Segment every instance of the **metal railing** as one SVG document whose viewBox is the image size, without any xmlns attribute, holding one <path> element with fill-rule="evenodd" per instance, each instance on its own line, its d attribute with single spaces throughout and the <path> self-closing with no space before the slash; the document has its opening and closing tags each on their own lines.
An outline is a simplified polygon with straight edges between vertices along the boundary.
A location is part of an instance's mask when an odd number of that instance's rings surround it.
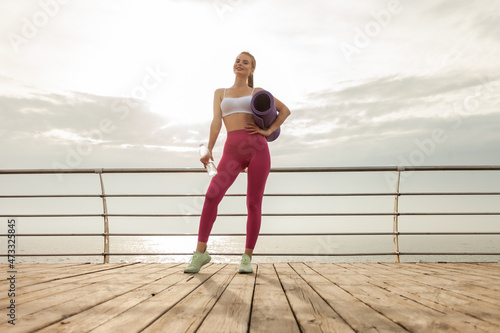
<svg viewBox="0 0 500 333">
<path fill-rule="evenodd" d="M 272 168 L 270 174 L 287 173 L 328 173 L 387 172 L 396 173 L 395 192 L 328 193 L 291 193 L 265 194 L 265 197 L 377 197 L 389 196 L 394 197 L 394 211 L 387 212 L 293 213 L 263 213 L 262 217 L 311 217 L 360 216 L 391 216 L 393 220 L 393 232 L 369 232 L 285 233 L 261 233 L 260 236 L 306 236 L 310 237 L 327 236 L 392 236 L 394 252 L 366 253 L 293 253 L 293 256 L 305 256 L 309 257 L 322 256 L 394 256 L 394 262 L 400 262 L 400 257 L 404 255 L 426 256 L 431 255 L 449 255 L 500 256 L 500 252 L 400 252 L 400 236 L 452 236 L 465 235 L 469 236 L 488 235 L 499 236 L 500 232 L 399 232 L 399 217 L 404 216 L 500 216 L 500 210 L 493 211 L 457 212 L 400 212 L 399 198 L 407 196 L 500 196 L 500 192 L 492 191 L 466 192 L 401 192 L 401 174 L 410 171 L 422 172 L 453 171 L 500 171 L 500 166 L 390 166 L 388 167 L 341 167 L 319 168 Z M 130 214 L 110 213 L 108 209 L 107 198 L 178 198 L 203 197 L 203 194 L 106 194 L 102 174 L 179 173 L 205 173 L 205 169 L 197 168 L 130 169 L 64 169 L 0 170 L 0 175 L 57 174 L 94 174 L 98 176 L 101 194 L 40 194 L 0 195 L 0 205 L 3 199 L 69 198 L 101 198 L 103 208 L 101 213 L 78 214 L 24 214 L 20 212 L 12 212 L 0 215 L 3 218 L 39 218 L 98 217 L 103 219 L 103 233 L 16 233 L 15 237 L 70 237 L 74 236 L 89 237 L 103 237 L 103 253 L 57 253 L 53 254 L 27 253 L 16 253 L 17 257 L 66 256 L 103 256 L 103 263 L 109 263 L 109 256 L 123 256 L 156 255 L 160 256 L 191 255 L 191 253 L 110 253 L 110 237 L 132 236 L 136 237 L 155 236 L 196 236 L 196 234 L 184 233 L 111 233 L 109 227 L 109 217 L 166 217 L 170 218 L 199 217 L 201 214 Z M 254 253 L 258 256 L 289 256 L 289 253 Z M 214 233 L 210 236 L 245 236 L 240 233 Z M 218 214 L 219 217 L 234 217 L 247 216 L 244 213 Z M 245 197 L 245 194 L 226 194 L 227 197 Z M 215 255 L 239 255 L 239 253 L 211 253 Z M 8 237 L 12 234 L 0 234 L 0 237 Z M 0 254 L 3 258 L 9 254 Z"/>
</svg>

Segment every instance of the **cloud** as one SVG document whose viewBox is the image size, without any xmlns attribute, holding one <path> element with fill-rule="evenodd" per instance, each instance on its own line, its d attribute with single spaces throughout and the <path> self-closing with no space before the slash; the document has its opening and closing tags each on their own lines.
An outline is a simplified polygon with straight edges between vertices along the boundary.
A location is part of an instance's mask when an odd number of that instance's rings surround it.
<svg viewBox="0 0 500 333">
<path fill-rule="evenodd" d="M 404 76 L 400 74 L 375 78 L 362 82 L 358 82 L 354 85 L 312 95 L 311 98 L 318 98 L 323 99 L 330 98 L 334 98 L 338 100 L 354 100 L 358 101 L 375 100 L 401 100 L 403 101 L 417 99 L 425 97 L 437 96 L 477 86 L 482 84 L 481 75 L 485 75 L 485 73 L 473 73 L 453 71 L 453 72 L 436 73 L 424 75 L 418 75 Z M 490 76 L 483 79 L 492 82 L 499 80 L 498 76 Z"/>
<path fill-rule="evenodd" d="M 9 96 L 0 96 L 0 122 L 2 126 L 0 136 L 4 167 L 43 167 L 49 167 L 48 164 L 72 167 L 98 166 L 103 164 L 102 155 L 114 156 L 116 160 L 111 159 L 106 162 L 107 166 L 121 167 L 125 165 L 132 167 L 136 161 L 134 154 L 139 152 L 142 165 L 146 160 L 153 164 L 158 163 L 165 167 L 184 164 L 186 152 L 192 155 L 205 136 L 201 134 L 206 132 L 202 124 L 188 126 L 170 122 L 164 117 L 150 111 L 146 102 L 137 99 L 108 96 L 101 96 L 77 92 L 50 93 L 31 91 L 23 95 Z M 25 161 L 32 161 L 26 166 Z"/>
<path fill-rule="evenodd" d="M 498 23 L 500 19 L 500 4 L 496 2 L 492 2 L 488 4 L 488 7 L 485 6 L 485 12 L 477 14 L 474 21 L 472 22 L 471 27 L 476 33 L 477 38 L 485 39 L 489 42 L 493 41 L 497 41 L 500 34 L 500 27 Z"/>
<path fill-rule="evenodd" d="M 376 161 L 381 164 L 397 164 L 407 155 L 422 148 L 418 144 L 433 142 L 433 151 L 422 163 L 437 161 L 441 163 L 469 163 L 466 159 L 467 154 L 480 155 L 478 151 L 484 151 L 484 160 L 490 163 L 492 159 L 488 152 L 498 148 L 498 133 L 494 128 L 500 117 L 498 111 L 500 84 L 497 76 L 481 76 L 476 73 L 460 72 L 444 72 L 431 75 L 410 76 L 392 75 L 356 83 L 346 82 L 337 89 L 310 94 L 311 107 L 304 106 L 294 111 L 286 127 L 292 139 L 286 141 L 302 152 L 301 158 L 308 161 L 318 161 L 346 165 L 343 163 L 365 164 L 369 161 Z M 342 156 L 342 160 L 334 159 L 333 156 Z M 479 159 L 475 164 L 482 164 Z"/>
</svg>

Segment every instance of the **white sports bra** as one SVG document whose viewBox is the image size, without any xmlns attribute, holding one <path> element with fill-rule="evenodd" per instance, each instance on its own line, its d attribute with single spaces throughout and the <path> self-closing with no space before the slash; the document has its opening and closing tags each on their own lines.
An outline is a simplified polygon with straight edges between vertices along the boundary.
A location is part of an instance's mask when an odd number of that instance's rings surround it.
<svg viewBox="0 0 500 333">
<path fill-rule="evenodd" d="M 225 97 L 226 89 L 224 89 L 224 94 L 222 102 L 221 100 L 221 105 L 222 117 L 228 116 L 228 115 L 236 113 L 242 113 L 253 114 L 250 105 L 251 101 L 255 88 L 254 88 L 249 96 L 237 97 Z"/>
</svg>

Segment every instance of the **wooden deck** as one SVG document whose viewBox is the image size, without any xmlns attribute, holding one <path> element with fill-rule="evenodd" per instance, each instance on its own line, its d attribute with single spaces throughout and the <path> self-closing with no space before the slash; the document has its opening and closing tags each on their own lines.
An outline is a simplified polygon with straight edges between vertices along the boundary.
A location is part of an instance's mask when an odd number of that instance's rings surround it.
<svg viewBox="0 0 500 333">
<path fill-rule="evenodd" d="M 500 332 L 500 264 L 493 263 L 469 264 L 349 264 L 287 263 L 254 265 L 255 274 L 237 275 L 237 265 L 213 264 L 204 267 L 198 275 L 183 274 L 184 264 L 126 264 L 17 264 L 15 286 L 16 326 L 9 325 L 7 313 L 9 284 L 3 279 L 0 289 L 1 321 L 0 332 L 255 332 L 491 332 Z M 8 278 L 6 265 L 0 265 Z"/>
</svg>

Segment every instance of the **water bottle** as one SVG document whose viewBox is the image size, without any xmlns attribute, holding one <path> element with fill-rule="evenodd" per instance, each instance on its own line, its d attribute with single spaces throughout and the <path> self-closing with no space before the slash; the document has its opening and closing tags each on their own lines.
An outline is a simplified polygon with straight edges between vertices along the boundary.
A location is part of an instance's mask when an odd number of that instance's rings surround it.
<svg viewBox="0 0 500 333">
<path fill-rule="evenodd" d="M 206 165 L 206 169 L 209 175 L 210 176 L 212 177 L 216 175 L 217 174 L 217 170 L 215 165 L 213 161 L 208 161 L 210 162 Z M 201 157 L 202 157 L 206 156 L 209 152 L 207 148 L 202 144 L 201 144 L 199 148 L 199 152 Z"/>
</svg>

